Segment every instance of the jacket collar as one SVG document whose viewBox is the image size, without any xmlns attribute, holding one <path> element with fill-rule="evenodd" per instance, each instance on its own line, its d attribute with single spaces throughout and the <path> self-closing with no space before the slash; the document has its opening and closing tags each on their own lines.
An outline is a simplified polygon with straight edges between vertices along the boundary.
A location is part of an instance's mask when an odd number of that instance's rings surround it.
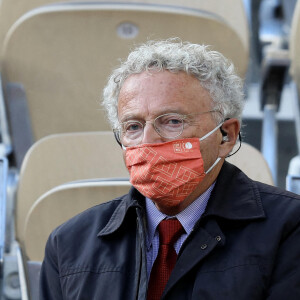
<svg viewBox="0 0 300 300">
<path fill-rule="evenodd" d="M 265 218 L 265 215 L 261 201 L 260 194 L 256 186 L 255 182 L 248 178 L 240 169 L 225 161 L 219 175 L 214 189 L 208 202 L 206 210 L 201 219 L 211 216 L 216 216 L 227 219 L 236 220 L 251 220 Z M 103 236 L 111 234 L 117 230 L 122 225 L 129 210 L 135 208 L 142 208 L 145 198 L 136 189 L 132 187 L 129 193 L 122 200 L 115 210 L 107 224 L 98 234 L 98 236 Z"/>
<path fill-rule="evenodd" d="M 247 177 L 242 171 L 233 165 L 225 161 L 219 174 L 217 180 L 215 187 L 212 193 L 205 212 L 203 218 L 210 216 L 216 216 L 227 219 L 236 220 L 251 220 L 265 218 L 265 213 L 263 208 L 259 191 L 255 182 Z"/>
<path fill-rule="evenodd" d="M 142 205 L 144 198 L 145 200 L 144 196 L 139 193 L 135 188 L 131 187 L 131 188 L 128 194 L 124 196 L 120 202 L 120 203 L 116 208 L 108 222 L 104 228 L 99 232 L 97 236 L 104 236 L 109 235 L 113 233 L 118 230 L 118 228 L 122 225 L 129 210 L 136 208 L 142 208 Z"/>
</svg>

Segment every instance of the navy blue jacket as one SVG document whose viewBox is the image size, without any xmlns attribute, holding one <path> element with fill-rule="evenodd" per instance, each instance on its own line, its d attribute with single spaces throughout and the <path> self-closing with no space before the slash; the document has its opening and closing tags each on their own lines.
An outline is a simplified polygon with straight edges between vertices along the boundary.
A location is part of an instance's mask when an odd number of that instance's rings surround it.
<svg viewBox="0 0 300 300">
<path fill-rule="evenodd" d="M 177 262 L 165 289 L 162 299 L 249 300 L 270 299 L 268 300 L 300 299 L 300 197 L 277 188 L 253 181 L 238 169 L 228 163 L 224 163 L 205 212 L 180 250 Z M 147 289 L 145 242 L 145 224 L 144 197 L 132 188 L 129 194 L 92 208 L 80 214 L 54 230 L 47 243 L 45 257 L 41 271 L 40 292 L 40 299 L 101 300 L 121 300 L 146 299 Z"/>
</svg>

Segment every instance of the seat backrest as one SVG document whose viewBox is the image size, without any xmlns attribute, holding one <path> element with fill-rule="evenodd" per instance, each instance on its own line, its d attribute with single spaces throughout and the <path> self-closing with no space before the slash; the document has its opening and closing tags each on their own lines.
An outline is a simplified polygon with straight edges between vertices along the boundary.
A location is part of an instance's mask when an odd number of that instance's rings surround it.
<svg viewBox="0 0 300 300">
<path fill-rule="evenodd" d="M 125 58 L 133 46 L 149 39 L 159 39 L 177 36 L 183 40 L 212 45 L 213 49 L 221 51 L 224 55 L 232 59 L 241 75 L 245 74 L 248 63 L 248 28 L 242 0 L 210 1 L 185 0 L 161 1 L 142 2 L 121 0 L 117 2 L 69 3 L 45 6 L 33 10 L 22 16 L 10 29 L 5 39 L 2 70 L 4 87 L 9 82 L 21 82 L 25 89 L 34 141 L 53 133 L 108 130 L 109 128 L 99 103 L 101 92 L 113 67 L 117 65 L 120 58 Z"/>
<path fill-rule="evenodd" d="M 38 6 L 51 3 L 58 2 L 57 0 L 16 0 L 10 1 L 12 0 L 1 0 L 0 5 L 0 45 L 2 45 L 6 34 L 15 21 L 25 13 L 30 10 Z"/>
<path fill-rule="evenodd" d="M 193 0 L 182 1 L 178 0 L 166 0 L 162 3 L 165 5 L 172 5 L 188 7 L 192 9 L 202 9 L 213 12 L 220 16 L 234 28 L 238 31 L 241 31 L 241 36 L 243 33 L 243 27 L 245 23 L 244 18 L 245 13 L 239 13 L 243 4 L 241 0 L 226 0 L 221 2 L 217 0 L 203 1 L 204 3 Z M 1 0 L 0 7 L 0 44 L 1 46 L 9 29 L 20 17 L 29 11 L 39 7 L 51 4 L 66 3 L 87 3 L 91 1 L 85 0 L 25 0 Z M 122 0 L 117 3 L 139 4 L 142 3 L 147 4 L 148 1 L 142 0 L 143 1 L 131 0 Z M 157 4 L 162 4 L 160 0 L 155 0 L 150 3 Z M 98 2 L 101 3 L 100 1 L 94 1 L 94 3 Z M 236 8 L 233 11 L 232 7 Z"/>
<path fill-rule="evenodd" d="M 274 185 L 272 175 L 268 165 L 263 156 L 261 152 L 254 147 L 248 144 L 243 142 L 239 151 L 230 157 L 225 160 L 235 165 L 245 173 L 249 177 L 254 180 L 262 182 L 267 184 Z"/>
<path fill-rule="evenodd" d="M 102 182 L 97 182 L 68 183 L 54 188 L 43 195 L 36 201 L 30 210 L 25 221 L 25 227 L 24 243 L 21 241 L 24 246 L 25 252 L 29 260 L 38 261 L 43 261 L 45 244 L 50 233 L 58 226 L 72 217 L 91 207 L 108 201 L 128 193 L 130 186 L 129 181 L 112 181 Z"/>
<path fill-rule="evenodd" d="M 16 21 L 24 14 L 29 11 L 40 6 L 42 6 L 56 3 L 69 2 L 88 2 L 88 0 L 24 0 L 1 0 L 0 5 L 0 45 L 2 45 L 5 38 L 5 36 L 9 29 L 14 23 Z"/>
<path fill-rule="evenodd" d="M 90 132 L 88 133 L 60 134 L 47 137 L 40 140 L 33 145 L 26 155 L 20 173 L 19 184 L 17 193 L 16 214 L 16 231 L 18 239 L 22 239 L 24 231 L 24 222 L 29 210 L 35 201 L 43 194 L 54 187 L 67 182 L 79 180 L 83 180 L 95 178 L 128 178 L 129 176 L 122 157 L 122 151 L 116 142 L 111 132 Z"/>
</svg>

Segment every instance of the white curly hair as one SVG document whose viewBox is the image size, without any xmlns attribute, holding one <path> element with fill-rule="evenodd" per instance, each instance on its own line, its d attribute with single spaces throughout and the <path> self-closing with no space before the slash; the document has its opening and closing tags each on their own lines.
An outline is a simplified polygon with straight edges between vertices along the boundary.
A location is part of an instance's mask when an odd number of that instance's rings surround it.
<svg viewBox="0 0 300 300">
<path fill-rule="evenodd" d="M 121 63 L 120 67 L 113 71 L 103 92 L 103 105 L 106 110 L 108 119 L 113 129 L 117 128 L 119 124 L 117 111 L 119 94 L 123 84 L 126 79 L 133 74 L 138 74 L 145 71 L 158 70 L 167 70 L 171 72 L 178 72 L 183 71 L 197 78 L 203 88 L 207 89 L 210 94 L 213 101 L 213 109 L 220 111 L 222 115 L 216 114 L 217 122 L 221 122 L 221 119 L 232 118 L 237 118 L 241 123 L 241 117 L 244 104 L 243 82 L 241 78 L 236 74 L 234 65 L 219 52 L 210 50 L 208 46 L 183 42 L 177 38 L 158 41 L 149 41 L 134 49 L 129 55 L 126 61 Z"/>
</svg>

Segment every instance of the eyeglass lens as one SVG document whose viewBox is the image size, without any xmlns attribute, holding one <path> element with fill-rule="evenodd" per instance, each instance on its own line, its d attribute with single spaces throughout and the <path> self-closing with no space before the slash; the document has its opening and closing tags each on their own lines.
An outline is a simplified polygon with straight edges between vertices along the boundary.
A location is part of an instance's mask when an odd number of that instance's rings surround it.
<svg viewBox="0 0 300 300">
<path fill-rule="evenodd" d="M 158 117 L 154 119 L 153 124 L 156 131 L 161 137 L 169 139 L 175 138 L 179 136 L 182 132 L 184 127 L 184 116 L 178 114 L 172 113 L 168 113 L 170 114 L 165 114 Z M 147 122 L 143 124 L 141 121 L 130 120 L 121 124 L 121 127 L 118 134 L 120 139 L 120 142 L 124 145 L 129 146 L 138 144 L 142 141 L 144 133 L 144 128 L 146 125 L 146 123 L 150 123 L 152 122 Z"/>
</svg>

